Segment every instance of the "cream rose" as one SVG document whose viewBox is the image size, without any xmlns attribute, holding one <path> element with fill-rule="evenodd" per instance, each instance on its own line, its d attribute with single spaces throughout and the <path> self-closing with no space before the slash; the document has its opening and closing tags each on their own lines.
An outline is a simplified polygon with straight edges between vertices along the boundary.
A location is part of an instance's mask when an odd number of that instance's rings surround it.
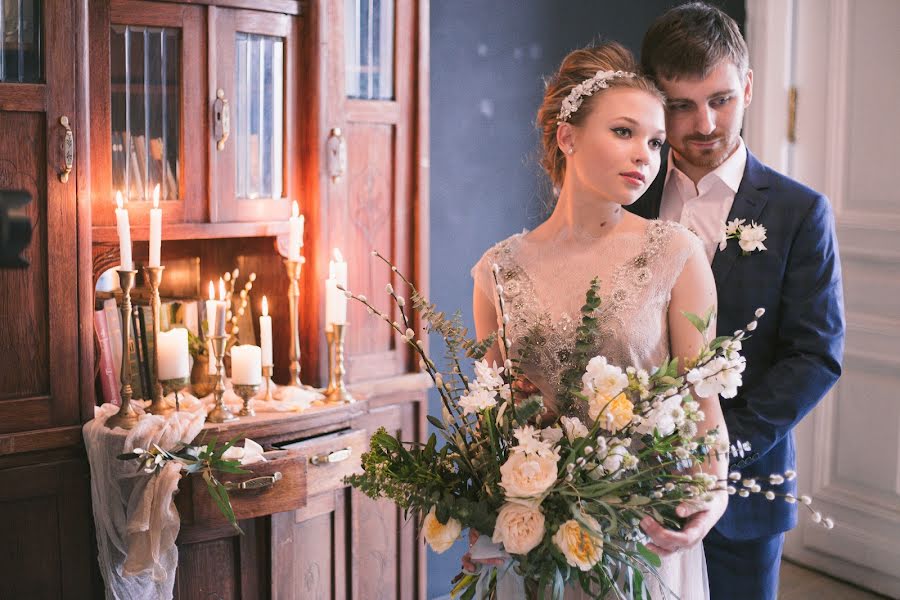
<svg viewBox="0 0 900 600">
<path fill-rule="evenodd" d="M 540 495 L 552 486 L 558 477 L 557 456 L 553 454 L 548 456 L 541 456 L 537 454 L 524 452 L 514 452 L 500 468 L 501 474 L 501 486 L 505 489 L 507 497 L 522 498 L 532 498 Z"/>
<path fill-rule="evenodd" d="M 593 532 L 600 532 L 600 527 L 596 520 L 587 515 L 582 515 L 583 520 L 595 531 L 586 530 L 577 520 L 569 520 L 562 524 L 552 539 L 555 544 L 565 556 L 568 564 L 573 567 L 577 567 L 582 571 L 588 571 L 602 558 L 603 540 Z"/>
<path fill-rule="evenodd" d="M 449 518 L 446 524 L 441 524 L 436 516 L 434 507 L 425 517 L 423 524 L 424 537 L 433 550 L 438 553 L 442 553 L 449 549 L 459 537 L 461 532 L 462 527 L 460 522 L 453 518 Z"/>
<path fill-rule="evenodd" d="M 615 433 L 630 423 L 634 416 L 632 403 L 623 391 L 610 400 L 607 396 L 591 398 L 589 405 L 589 417 L 599 421 L 601 427 L 613 433 Z"/>
<path fill-rule="evenodd" d="M 545 530 L 545 519 L 539 508 L 508 502 L 499 511 L 492 539 L 493 543 L 502 543 L 506 552 L 513 554 L 526 554 L 540 544 L 543 538 Z"/>
</svg>

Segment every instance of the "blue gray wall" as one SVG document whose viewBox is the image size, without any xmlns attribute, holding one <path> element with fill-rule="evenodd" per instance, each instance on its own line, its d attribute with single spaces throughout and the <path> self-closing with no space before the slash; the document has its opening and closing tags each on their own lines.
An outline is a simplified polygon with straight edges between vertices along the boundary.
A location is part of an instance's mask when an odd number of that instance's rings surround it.
<svg viewBox="0 0 900 600">
<path fill-rule="evenodd" d="M 538 164 L 538 137 L 533 121 L 543 93 L 543 77 L 551 75 L 567 52 L 596 40 L 613 39 L 638 52 L 644 30 L 657 15 L 680 2 L 671 0 L 432 0 L 431 5 L 431 207 L 431 297 L 443 311 L 461 309 L 470 331 L 474 331 L 471 314 L 472 281 L 468 271 L 488 247 L 524 228 L 534 228 L 545 216 L 550 187 Z M 440 556 L 428 550 L 428 598 L 440 598 L 449 593 L 449 581 L 458 571 L 466 544 L 462 541 Z M 716 3 L 744 25 L 744 0 L 726 0 Z M 435 358 L 442 355 L 442 341 L 432 338 L 431 347 Z M 441 414 L 437 396 L 431 398 L 431 412 Z"/>
</svg>

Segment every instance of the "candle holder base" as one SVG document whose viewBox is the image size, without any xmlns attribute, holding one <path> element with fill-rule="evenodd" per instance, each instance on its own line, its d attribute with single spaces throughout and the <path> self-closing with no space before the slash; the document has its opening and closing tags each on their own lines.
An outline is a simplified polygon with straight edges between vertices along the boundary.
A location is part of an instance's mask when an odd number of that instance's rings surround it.
<svg viewBox="0 0 900 600">
<path fill-rule="evenodd" d="M 235 384 L 233 388 L 236 394 L 242 398 L 243 402 L 243 408 L 237 413 L 241 416 L 255 416 L 256 413 L 251 404 L 253 398 L 259 389 L 259 384 Z"/>
<path fill-rule="evenodd" d="M 162 385 L 163 391 L 163 395 L 166 396 L 170 393 L 174 393 L 175 405 L 174 412 L 180 412 L 179 392 L 190 384 L 190 378 L 175 378 L 177 379 L 164 380 L 160 382 Z"/>
<path fill-rule="evenodd" d="M 156 384 L 157 389 L 153 392 L 152 396 L 153 398 L 151 404 L 144 410 L 151 414 L 165 417 L 176 411 L 176 408 L 170 406 L 166 403 L 164 398 L 165 394 L 162 382 L 157 381 Z"/>
<path fill-rule="evenodd" d="M 127 404 L 123 404 L 118 412 L 110 417 L 106 422 L 106 427 L 112 429 L 116 427 L 119 427 L 125 430 L 131 430 L 137 423 L 140 417 L 131 406 L 129 401 Z"/>
<path fill-rule="evenodd" d="M 238 419 L 227 406 L 217 406 L 207 414 L 207 422 L 214 423 L 225 423 L 238 420 Z"/>
</svg>

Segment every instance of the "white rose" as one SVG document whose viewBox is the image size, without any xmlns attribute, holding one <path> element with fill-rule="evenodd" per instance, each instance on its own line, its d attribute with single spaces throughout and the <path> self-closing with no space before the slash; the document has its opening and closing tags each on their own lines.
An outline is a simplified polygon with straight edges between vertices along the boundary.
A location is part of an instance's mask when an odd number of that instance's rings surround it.
<svg viewBox="0 0 900 600">
<path fill-rule="evenodd" d="M 501 467 L 501 485 L 509 498 L 533 498 L 540 495 L 552 486 L 558 477 L 557 456 L 542 456 L 530 453 L 518 452 L 511 454 L 507 460 Z"/>
<path fill-rule="evenodd" d="M 549 427 L 542 429 L 540 435 L 542 440 L 548 442 L 552 444 L 556 444 L 562 439 L 563 431 L 558 427 Z"/>
<path fill-rule="evenodd" d="M 545 528 L 545 517 L 538 508 L 514 503 L 507 503 L 499 510 L 492 539 L 493 543 L 502 543 L 506 552 L 513 554 L 526 554 L 540 544 L 544 536 Z"/>
<path fill-rule="evenodd" d="M 424 537 L 433 550 L 439 554 L 444 552 L 451 547 L 460 535 L 462 527 L 460 522 L 453 518 L 449 518 L 446 524 L 441 524 L 437 518 L 435 512 L 435 507 L 425 517 L 423 524 Z"/>
<path fill-rule="evenodd" d="M 582 526 L 578 521 L 571 519 L 562 524 L 552 539 L 555 544 L 564 555 L 568 564 L 583 571 L 588 571 L 599 562 L 602 556 L 603 542 L 599 522 L 587 515 L 582 515 L 582 519 L 589 526 L 590 530 Z"/>
<path fill-rule="evenodd" d="M 586 426 L 582 423 L 578 417 L 571 417 L 562 416 L 560 420 L 567 439 L 572 442 L 579 438 L 583 438 L 587 436 L 589 432 Z"/>
<path fill-rule="evenodd" d="M 761 251 L 767 249 L 762 242 L 766 239 L 766 228 L 758 224 L 754 223 L 750 226 L 742 229 L 739 240 L 739 245 L 744 252 Z"/>
</svg>

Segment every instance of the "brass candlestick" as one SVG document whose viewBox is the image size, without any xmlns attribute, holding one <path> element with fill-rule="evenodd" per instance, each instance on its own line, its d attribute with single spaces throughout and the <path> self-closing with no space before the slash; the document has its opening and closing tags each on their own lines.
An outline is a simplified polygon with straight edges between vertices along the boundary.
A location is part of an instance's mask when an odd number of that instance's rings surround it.
<svg viewBox="0 0 900 600">
<path fill-rule="evenodd" d="M 334 351 L 335 347 L 334 340 L 334 332 L 331 324 L 326 324 L 325 334 L 327 345 L 327 364 L 328 382 L 326 388 L 320 392 L 327 397 L 326 398 L 332 394 L 336 388 L 336 383 L 334 369 Z"/>
<path fill-rule="evenodd" d="M 274 383 L 271 378 L 273 373 L 273 365 L 264 365 L 262 368 L 262 373 L 264 381 L 265 391 L 264 400 L 269 401 L 274 400 L 273 393 Z"/>
<path fill-rule="evenodd" d="M 158 378 L 159 354 L 160 312 L 160 303 L 159 288 L 165 266 L 145 266 L 144 270 L 151 292 L 151 306 L 154 341 L 154 351 L 151 360 L 151 405 L 146 409 L 150 414 L 165 416 L 175 410 L 164 402 L 163 386 Z"/>
<path fill-rule="evenodd" d="M 284 263 L 290 281 L 288 293 L 290 316 L 291 345 L 290 350 L 290 381 L 289 385 L 304 388 L 308 387 L 301 382 L 301 369 L 300 362 L 301 356 L 299 336 L 299 327 L 298 308 L 300 293 L 300 277 L 305 258 L 301 256 L 299 260 L 284 259 Z"/>
<path fill-rule="evenodd" d="M 209 413 L 206 420 L 213 423 L 221 423 L 233 421 L 238 419 L 224 403 L 225 380 L 224 357 L 228 336 L 210 336 L 211 344 L 216 362 L 216 383 L 214 391 L 215 399 L 215 406 Z"/>
<path fill-rule="evenodd" d="M 330 370 L 329 385 L 325 393 L 327 402 L 332 403 L 351 403 L 356 401 L 346 387 L 344 381 L 345 370 L 344 363 L 344 342 L 346 331 L 348 324 L 333 323 L 331 332 L 330 345 L 334 347 L 330 352 L 333 357 L 333 364 Z"/>
<path fill-rule="evenodd" d="M 165 397 L 170 393 L 174 393 L 175 405 L 174 411 L 178 413 L 180 409 L 179 402 L 179 392 L 185 387 L 190 384 L 190 378 L 177 378 L 175 379 L 162 380 L 161 383 L 163 390 L 163 396 Z"/>
<path fill-rule="evenodd" d="M 121 326 L 123 347 L 120 373 L 121 385 L 120 392 L 121 404 L 118 413 L 110 417 L 105 424 L 110 428 L 120 427 L 129 431 L 137 422 L 139 417 L 130 404 L 133 391 L 131 384 L 131 371 L 129 345 L 131 334 L 131 312 L 132 308 L 130 295 L 135 283 L 136 270 L 117 269 L 120 287 L 123 293 L 122 304 L 120 308 L 122 321 Z"/>
<path fill-rule="evenodd" d="M 243 406 L 239 413 L 240 416 L 255 416 L 255 411 L 251 405 L 251 401 L 260 387 L 258 384 L 234 384 L 233 387 L 235 393 L 243 399 Z"/>
</svg>

